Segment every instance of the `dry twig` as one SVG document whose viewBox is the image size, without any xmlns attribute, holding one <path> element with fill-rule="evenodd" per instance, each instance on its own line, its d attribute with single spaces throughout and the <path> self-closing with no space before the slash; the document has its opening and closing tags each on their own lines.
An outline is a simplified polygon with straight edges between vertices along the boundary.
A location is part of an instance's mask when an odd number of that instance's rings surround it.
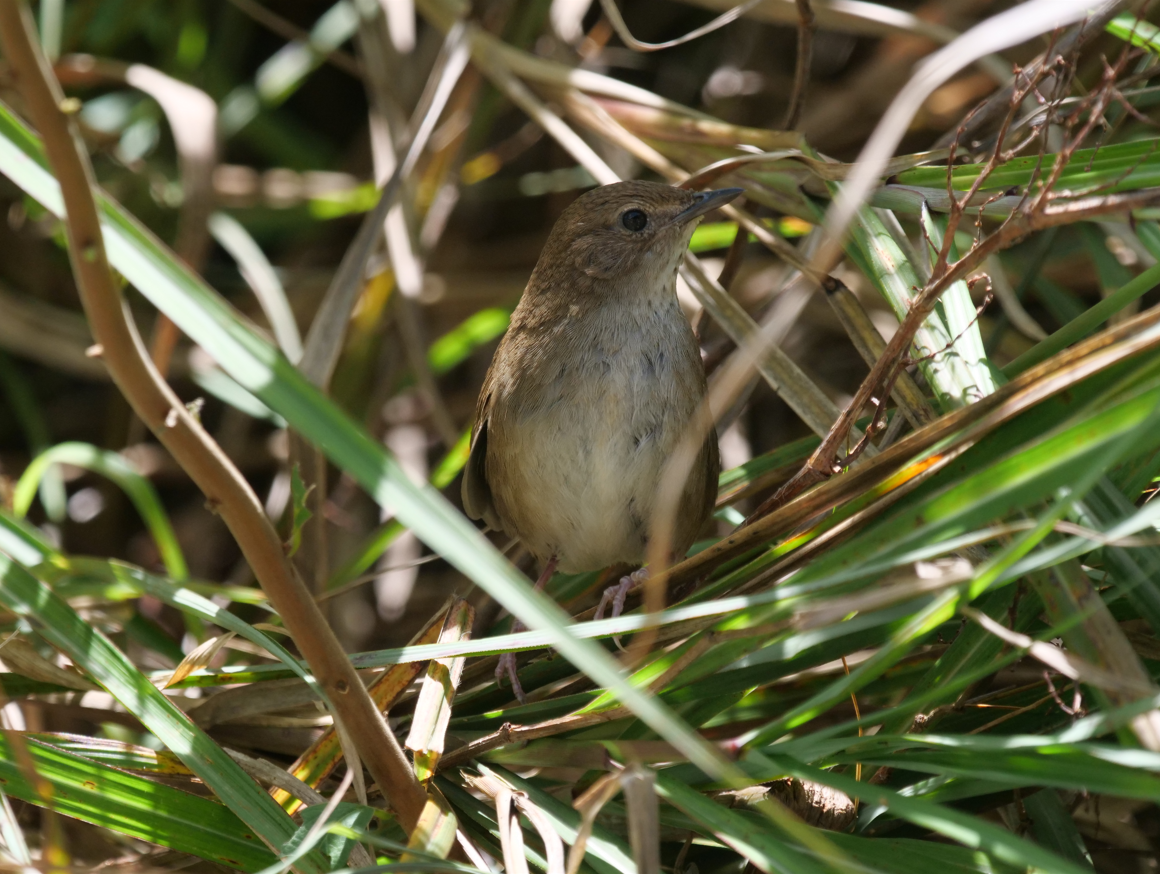
<svg viewBox="0 0 1160 874">
<path fill-rule="evenodd" d="M 810 0 L 796 0 L 799 21 L 794 84 L 786 114 L 782 127 L 785 131 L 796 129 L 800 117 L 807 89 L 813 51 L 813 36 L 816 26 L 815 20 Z"/>
</svg>

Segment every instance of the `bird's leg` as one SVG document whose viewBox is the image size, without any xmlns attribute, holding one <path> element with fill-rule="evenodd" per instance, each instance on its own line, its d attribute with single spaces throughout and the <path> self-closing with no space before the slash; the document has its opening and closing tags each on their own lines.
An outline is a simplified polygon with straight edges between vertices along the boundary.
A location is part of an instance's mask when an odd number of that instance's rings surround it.
<svg viewBox="0 0 1160 874">
<path fill-rule="evenodd" d="M 593 616 L 594 621 L 602 619 L 607 605 L 611 603 L 612 607 L 611 618 L 617 618 L 622 614 L 627 594 L 631 590 L 649 578 L 649 572 L 647 568 L 642 567 L 628 575 L 622 576 L 618 584 L 606 588 Z M 613 638 L 615 643 L 621 650 L 619 635 Z"/>
<path fill-rule="evenodd" d="M 502 681 L 505 676 L 509 678 L 513 693 L 520 704 L 526 704 L 526 697 L 518 679 L 516 657 L 516 653 L 505 653 L 500 656 L 495 673 L 497 685 L 502 685 Z M 552 556 L 548 561 L 534 586 L 535 590 L 541 591 L 554 573 L 558 560 L 557 556 Z M 518 633 L 526 628 L 518 618 L 514 618 L 510 633 Z"/>
</svg>

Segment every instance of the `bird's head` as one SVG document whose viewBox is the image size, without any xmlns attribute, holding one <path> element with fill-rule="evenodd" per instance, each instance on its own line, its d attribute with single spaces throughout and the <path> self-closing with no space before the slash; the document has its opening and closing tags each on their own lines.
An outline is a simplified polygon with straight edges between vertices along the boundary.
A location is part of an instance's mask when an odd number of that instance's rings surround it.
<svg viewBox="0 0 1160 874">
<path fill-rule="evenodd" d="M 659 281 L 667 286 L 678 268 L 698 220 L 707 213 L 728 203 L 743 192 L 737 188 L 698 192 L 653 182 L 627 181 L 600 187 L 585 193 L 568 206 L 557 221 L 541 256 L 537 271 L 554 283 L 572 287 L 627 283 L 629 287 L 650 287 Z M 575 281 L 585 278 L 591 281 L 568 282 L 570 272 Z"/>
</svg>

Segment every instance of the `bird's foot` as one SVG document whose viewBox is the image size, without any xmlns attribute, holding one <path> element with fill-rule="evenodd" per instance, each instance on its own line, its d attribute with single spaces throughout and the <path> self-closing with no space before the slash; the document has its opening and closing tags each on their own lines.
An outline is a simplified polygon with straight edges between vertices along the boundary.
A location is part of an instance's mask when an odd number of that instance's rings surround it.
<svg viewBox="0 0 1160 874">
<path fill-rule="evenodd" d="M 603 618 L 606 607 L 611 604 L 612 608 L 610 618 L 616 618 L 622 615 L 628 592 L 649 578 L 649 572 L 647 568 L 641 568 L 628 575 L 622 576 L 618 584 L 605 589 L 600 602 L 594 614 L 594 620 L 599 620 Z M 614 642 L 619 649 L 623 650 L 619 635 L 614 638 Z"/>
<path fill-rule="evenodd" d="M 509 679 L 513 694 L 521 705 L 526 703 L 526 697 L 518 678 L 517 667 L 517 653 L 504 653 L 499 656 L 499 660 L 495 672 L 497 686 L 502 687 L 505 676 Z M 514 634 L 524 630 L 525 626 L 518 619 L 513 621 L 510 632 Z"/>
<path fill-rule="evenodd" d="M 526 696 L 518 679 L 517 666 L 517 657 L 515 653 L 505 653 L 500 656 L 495 673 L 497 686 L 502 687 L 504 676 L 509 679 L 513 694 L 521 705 L 527 703 Z M 554 573 L 558 560 L 557 556 L 552 555 L 548 560 L 534 585 L 535 591 L 541 591 Z M 524 624 L 513 617 L 513 623 L 511 629 L 512 634 L 525 630 Z"/>
<path fill-rule="evenodd" d="M 497 685 L 501 687 L 505 676 L 509 679 L 513 694 L 521 705 L 527 703 L 526 696 L 518 679 L 517 666 L 517 657 L 515 653 L 503 653 L 499 658 L 495 673 Z"/>
</svg>

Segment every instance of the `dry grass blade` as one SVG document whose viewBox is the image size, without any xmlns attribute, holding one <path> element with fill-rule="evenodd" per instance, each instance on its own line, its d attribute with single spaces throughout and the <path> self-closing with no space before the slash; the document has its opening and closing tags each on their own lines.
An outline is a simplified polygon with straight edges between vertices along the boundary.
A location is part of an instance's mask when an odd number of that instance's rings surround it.
<svg viewBox="0 0 1160 874">
<path fill-rule="evenodd" d="M 227 753 L 248 773 L 261 782 L 282 790 L 290 794 L 299 801 L 307 805 L 326 804 L 326 798 L 312 787 L 303 782 L 268 760 L 252 757 L 240 752 L 226 748 Z"/>
<path fill-rule="evenodd" d="M 16 636 L 8 636 L 0 650 L 0 659 L 15 673 L 43 682 L 81 691 L 90 691 L 100 688 L 74 671 L 66 670 L 43 657 L 28 641 Z"/>
<path fill-rule="evenodd" d="M 616 32 L 628 47 L 636 51 L 649 52 L 675 47 L 702 37 L 732 22 L 749 12 L 764 0 L 748 0 L 730 9 L 711 21 L 677 38 L 658 43 L 642 42 L 633 36 L 626 25 L 615 0 L 600 0 L 601 6 Z"/>
<path fill-rule="evenodd" d="M 958 36 L 957 32 L 943 25 L 926 20 L 920 16 L 879 3 L 863 2 L 859 0 L 811 0 L 818 27 L 868 36 L 879 36 L 902 34 L 922 36 L 937 43 L 948 43 Z M 765 0 L 747 14 L 754 19 L 792 26 L 799 21 L 799 9 L 796 0 Z M 725 9 L 733 5 L 731 0 L 690 0 L 696 5 L 712 9 Z"/>
<path fill-rule="evenodd" d="M 592 833 L 596 819 L 604 805 L 614 797 L 621 789 L 621 775 L 617 773 L 610 773 L 598 777 L 588 789 L 574 801 L 573 805 L 582 815 L 576 837 L 568 853 L 566 874 L 577 874 L 584 859 L 587 842 Z"/>
<path fill-rule="evenodd" d="M 756 323 L 720 285 L 707 274 L 698 260 L 691 255 L 686 258 L 683 273 L 690 287 L 708 313 L 727 331 L 738 347 L 745 349 L 755 362 L 754 366 L 772 387 L 816 434 L 825 435 L 838 418 L 840 411 L 780 349 L 766 341 Z"/>
<path fill-rule="evenodd" d="M 207 668 L 214 658 L 235 636 L 235 632 L 228 632 L 224 634 L 209 638 L 190 651 L 166 681 L 164 688 L 168 688 L 182 681 L 192 673 Z"/>
<path fill-rule="evenodd" d="M 536 830 L 544 845 L 546 860 L 546 874 L 565 874 L 565 858 L 563 841 L 544 812 L 522 793 L 514 794 L 515 804 Z"/>
<path fill-rule="evenodd" d="M 1047 584 L 1042 575 L 1034 575 L 1032 579 L 1045 605 L 1047 615 L 1058 624 L 1078 618 L 1080 627 L 1064 631 L 1065 643 L 1092 665 L 1100 677 L 1091 684 L 1101 688 L 1116 705 L 1130 704 L 1140 700 L 1150 700 L 1156 695 L 1157 685 L 1136 653 L 1097 590 L 1081 568 L 1079 561 L 1062 562 L 1053 569 L 1054 584 Z M 1160 751 L 1160 710 L 1149 709 L 1133 717 L 1130 723 L 1133 733 L 1145 749 Z"/>
<path fill-rule="evenodd" d="M 403 853 L 400 858 L 400 863 L 427 861 L 433 856 L 437 858 L 447 858 L 455 848 L 457 833 L 456 819 L 447 801 L 433 789 L 429 794 L 421 815 L 408 841 L 408 850 L 418 851 Z"/>
<path fill-rule="evenodd" d="M 620 778 L 620 787 L 624 795 L 629 821 L 629 837 L 639 874 L 661 874 L 659 802 L 656 793 L 655 778 L 651 770 L 640 764 L 634 763 L 625 769 Z"/>
<path fill-rule="evenodd" d="M 403 151 L 404 155 L 383 187 L 374 208 L 365 216 L 356 236 L 347 250 L 308 333 L 300 369 L 314 384 L 327 386 L 335 368 L 348 321 L 362 286 L 363 273 L 372 250 L 395 203 L 406 175 L 413 169 L 466 63 L 463 26 L 453 26 L 445 40 L 439 76 L 433 77 L 412 123 L 414 132 Z"/>
<path fill-rule="evenodd" d="M 486 49 L 473 53 L 474 61 L 500 90 L 562 146 L 600 184 L 609 184 L 620 181 L 619 177 L 591 147 L 528 89 L 508 65 L 508 59 L 502 52 Z"/>
<path fill-rule="evenodd" d="M 510 788 L 500 786 L 495 790 L 494 801 L 505 870 L 514 874 L 529 874 L 528 864 L 525 856 L 523 834 L 519 820 L 519 811 L 515 803 L 515 794 Z"/>
<path fill-rule="evenodd" d="M 289 767 L 289 773 L 311 786 L 317 786 L 342 762 L 343 748 L 333 730 L 327 730 Z M 393 666 L 382 673 L 370 686 L 368 691 L 377 708 L 384 712 L 389 711 L 395 702 L 409 687 L 422 670 L 423 663 L 415 662 Z M 446 609 L 438 613 L 410 642 L 411 646 L 429 644 L 437 641 L 449 615 Z M 290 794 L 278 789 L 271 793 L 277 801 L 292 814 L 299 805 Z M 292 680 L 296 688 L 305 689 L 305 685 Z M 210 698 L 211 702 L 223 695 Z M 286 692 L 280 692 L 284 700 Z"/>
<path fill-rule="evenodd" d="M 529 874 L 528 863 L 525 857 L 523 835 L 519 820 L 519 810 L 516 803 L 516 791 L 496 775 L 488 771 L 481 775 L 465 774 L 463 776 L 468 785 L 483 795 L 491 799 L 494 805 L 505 870 L 514 874 Z"/>
<path fill-rule="evenodd" d="M 858 352 L 867 365 L 872 366 L 880 359 L 886 348 L 886 342 L 855 295 L 841 283 L 835 280 L 823 285 L 827 299 Z M 902 412 L 913 427 L 918 428 L 932 421 L 936 415 L 932 407 L 909 374 L 902 372 L 896 381 L 892 395 Z"/>
<path fill-rule="evenodd" d="M 816 28 L 816 20 L 811 4 L 811 0 L 796 0 L 798 16 L 798 38 L 793 91 L 791 93 L 788 106 L 782 128 L 791 131 L 797 127 L 805 98 L 813 54 L 813 35 Z"/>
<path fill-rule="evenodd" d="M 414 752 L 417 777 L 425 782 L 433 776 L 439 759 L 445 748 L 445 737 L 452 710 L 452 706 L 465 663 L 465 658 L 431 660 L 418 695 L 410 733 L 404 745 Z M 448 609 L 446 623 L 439 637 L 440 644 L 469 639 L 476 612 L 467 602 L 460 600 Z"/>
<path fill-rule="evenodd" d="M 1155 687 L 1148 683 L 1143 683 L 1127 678 L 1114 675 L 1080 659 L 1057 646 L 1012 631 L 974 608 L 964 606 L 959 610 L 962 614 L 1011 646 L 1023 650 L 1049 668 L 1070 679 L 1080 681 L 1107 691 L 1127 693 L 1139 697 L 1151 697 L 1155 692 Z"/>
</svg>

